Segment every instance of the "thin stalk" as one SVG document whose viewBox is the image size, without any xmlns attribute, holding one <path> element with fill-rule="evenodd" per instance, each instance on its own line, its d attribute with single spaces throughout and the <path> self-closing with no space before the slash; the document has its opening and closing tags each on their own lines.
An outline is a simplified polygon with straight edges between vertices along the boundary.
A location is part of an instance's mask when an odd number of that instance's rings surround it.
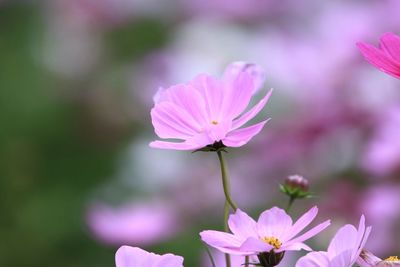
<svg viewBox="0 0 400 267">
<path fill-rule="evenodd" d="M 233 201 L 230 194 L 230 187 L 227 169 L 222 153 L 222 151 L 217 151 L 217 154 L 219 159 L 221 171 L 222 181 L 225 198 L 224 213 L 224 231 L 229 233 L 228 218 L 230 212 L 230 208 L 231 208 L 235 211 L 237 210 L 237 206 Z M 231 261 L 230 256 L 229 254 L 225 254 L 226 267 L 231 267 Z"/>
<path fill-rule="evenodd" d="M 291 208 L 293 203 L 294 203 L 295 199 L 294 197 L 290 197 L 288 204 L 285 210 L 287 214 L 289 212 Z"/>
<path fill-rule="evenodd" d="M 226 201 L 233 210 L 236 211 L 237 207 L 237 206 L 232 199 L 230 193 L 230 187 L 228 175 L 225 161 L 222 154 L 222 151 L 218 151 L 217 153 L 220 162 L 221 172 L 223 187 L 224 192 Z"/>
<path fill-rule="evenodd" d="M 208 255 L 209 258 L 212 265 L 212 267 L 216 267 L 216 265 L 214 259 L 210 250 L 206 244 L 204 244 L 204 246 Z"/>
<path fill-rule="evenodd" d="M 224 206 L 224 230 L 225 232 L 229 232 L 228 220 L 230 208 L 230 206 L 227 200 L 226 199 Z M 226 267 L 231 267 L 231 259 L 229 254 L 225 254 Z"/>
</svg>

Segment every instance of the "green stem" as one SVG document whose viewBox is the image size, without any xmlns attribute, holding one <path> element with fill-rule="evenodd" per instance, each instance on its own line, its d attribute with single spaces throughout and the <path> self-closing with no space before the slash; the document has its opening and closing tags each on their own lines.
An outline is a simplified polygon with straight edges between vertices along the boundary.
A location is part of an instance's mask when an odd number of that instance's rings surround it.
<svg viewBox="0 0 400 267">
<path fill-rule="evenodd" d="M 228 220 L 230 208 L 230 206 L 227 200 L 226 199 L 224 206 L 224 230 L 225 232 L 229 232 Z M 230 256 L 229 254 L 225 254 L 226 267 L 231 267 L 231 261 Z"/>
<path fill-rule="evenodd" d="M 222 153 L 222 151 L 219 151 L 217 152 L 220 163 L 223 188 L 226 200 L 230 207 L 236 212 L 237 206 L 233 201 L 230 194 L 230 187 L 228 175 L 225 161 L 224 160 Z"/>
<path fill-rule="evenodd" d="M 225 198 L 224 213 L 224 230 L 225 232 L 229 232 L 228 219 L 230 211 L 230 207 L 231 208 L 235 211 L 237 210 L 237 206 L 233 201 L 230 194 L 230 187 L 227 169 L 222 153 L 222 151 L 217 151 L 217 154 L 219 159 L 221 171 L 222 181 Z M 231 267 L 231 261 L 230 256 L 229 254 L 225 254 L 226 267 Z"/>
<path fill-rule="evenodd" d="M 294 203 L 295 199 L 294 197 L 290 197 L 288 204 L 285 210 L 287 214 L 289 212 L 291 208 L 293 203 Z"/>
<path fill-rule="evenodd" d="M 210 250 L 207 245 L 203 243 L 209 258 L 212 265 L 212 267 L 216 267 L 216 265 L 214 259 Z"/>
</svg>

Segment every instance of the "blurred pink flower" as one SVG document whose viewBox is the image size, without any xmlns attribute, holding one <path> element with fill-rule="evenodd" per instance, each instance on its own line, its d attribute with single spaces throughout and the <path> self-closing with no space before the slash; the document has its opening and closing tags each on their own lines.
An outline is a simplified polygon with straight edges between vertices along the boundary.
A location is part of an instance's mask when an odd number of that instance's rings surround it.
<svg viewBox="0 0 400 267">
<path fill-rule="evenodd" d="M 253 137 L 261 131 L 267 120 L 245 128 L 240 128 L 258 114 L 266 104 L 271 94 L 272 90 L 267 93 L 261 101 L 245 113 L 242 114 L 248 105 L 253 94 L 261 83 L 260 80 L 263 74 L 257 66 L 250 64 L 242 64 L 232 63 L 227 69 L 222 79 L 218 79 L 212 76 L 204 74 L 198 76 L 188 83 L 176 85 L 165 89 L 160 89 L 155 98 L 155 105 L 151 112 L 152 122 L 156 133 L 160 138 L 184 140 L 183 142 L 154 141 L 150 143 L 150 147 L 163 149 L 190 150 L 202 148 L 208 145 L 212 145 L 216 142 L 220 142 L 229 147 L 239 147 L 244 145 Z"/>
<path fill-rule="evenodd" d="M 257 223 L 245 213 L 238 209 L 235 214 L 230 215 L 228 222 L 229 227 L 233 234 L 210 230 L 204 231 L 200 233 L 202 240 L 211 246 L 216 248 L 222 252 L 237 255 L 251 255 L 273 251 L 278 253 L 289 250 L 312 250 L 302 242 L 316 235 L 330 225 L 330 221 L 328 220 L 320 224 L 299 236 L 297 236 L 301 231 L 311 223 L 318 213 L 317 207 L 314 207 L 307 212 L 293 224 L 289 215 L 282 209 L 275 207 L 265 211 L 260 216 Z"/>
<path fill-rule="evenodd" d="M 135 247 L 125 246 L 121 246 L 117 251 L 115 257 L 116 267 L 183 267 L 183 259 L 181 256 L 177 256 L 172 254 L 168 254 L 160 255 L 148 252 L 139 248 Z"/>
<path fill-rule="evenodd" d="M 397 78 L 400 78 L 400 37 L 392 33 L 386 33 L 381 36 L 379 48 L 377 48 L 369 44 L 362 42 L 357 43 L 358 47 L 368 62 L 369 62 L 380 70 Z"/>
<path fill-rule="evenodd" d="M 392 107 L 382 113 L 379 119 L 377 129 L 367 147 L 366 152 L 362 160 L 362 165 L 364 169 L 376 175 L 387 175 L 400 169 L 400 107 Z"/>
<path fill-rule="evenodd" d="M 400 186 L 395 183 L 387 183 L 387 182 L 381 185 L 374 184 L 364 193 L 364 197 L 361 202 L 361 210 L 365 211 L 365 215 L 369 218 L 370 223 L 380 231 L 375 231 L 371 234 L 371 238 L 368 244 L 368 249 L 379 254 L 387 253 L 389 251 L 394 251 L 397 246 L 397 241 L 399 237 L 399 234 L 396 228 L 397 223 L 400 217 L 400 211 L 398 208 L 398 203 L 400 203 Z"/>
<path fill-rule="evenodd" d="M 87 219 L 89 227 L 96 237 L 100 240 L 105 243 L 114 245 L 131 244 L 149 245 L 157 243 L 169 238 L 175 234 L 179 228 L 179 223 L 173 211 L 168 206 L 155 203 L 145 203 L 143 204 L 132 204 L 119 207 L 112 207 L 102 204 L 98 204 L 90 208 Z"/>
<path fill-rule="evenodd" d="M 362 215 L 359 224 L 358 230 L 352 225 L 348 224 L 339 229 L 338 231 L 331 241 L 327 251 L 312 252 L 301 258 L 296 262 L 296 267 L 308 267 L 312 266 L 325 267 L 351 267 L 355 263 L 361 252 L 367 240 L 371 230 L 371 227 L 365 227 L 365 219 Z"/>
<path fill-rule="evenodd" d="M 400 260 L 397 256 L 393 256 L 389 257 L 388 258 L 383 260 L 377 257 L 373 254 L 370 252 L 366 250 L 362 250 L 362 251 L 359 258 L 358 257 L 357 264 L 361 267 L 391 267 L 400 266 Z"/>
</svg>

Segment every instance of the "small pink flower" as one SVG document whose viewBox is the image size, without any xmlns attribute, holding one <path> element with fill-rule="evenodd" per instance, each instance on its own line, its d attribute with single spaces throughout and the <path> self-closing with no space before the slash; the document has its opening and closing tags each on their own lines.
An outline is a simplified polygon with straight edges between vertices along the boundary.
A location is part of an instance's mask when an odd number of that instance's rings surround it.
<svg viewBox="0 0 400 267">
<path fill-rule="evenodd" d="M 160 255 L 148 252 L 139 248 L 135 247 L 125 246 L 121 246 L 117 251 L 115 257 L 116 267 L 183 267 L 183 259 L 181 256 L 177 256 L 172 254 L 168 254 Z"/>
<path fill-rule="evenodd" d="M 308 267 L 312 266 L 317 267 L 351 267 L 355 263 L 361 252 L 366 242 L 371 230 L 371 227 L 365 227 L 365 219 L 362 215 L 359 225 L 358 230 L 352 225 L 348 224 L 339 229 L 338 231 L 331 241 L 327 251 L 312 252 L 301 258 L 296 262 L 296 267 Z"/>
<path fill-rule="evenodd" d="M 154 98 L 156 104 L 151 111 L 152 123 L 156 133 L 162 139 L 182 140 L 182 142 L 166 141 L 155 141 L 150 143 L 150 147 L 164 149 L 187 150 L 199 149 L 218 142 L 229 147 L 240 147 L 247 143 L 250 139 L 261 131 L 267 120 L 245 128 L 240 128 L 258 114 L 265 105 L 270 96 L 271 91 L 257 104 L 246 112 L 243 113 L 248 105 L 253 94 L 258 88 L 264 78 L 264 74 L 258 66 L 250 64 L 246 64 L 235 62 L 228 67 L 222 79 L 218 79 L 212 76 L 204 74 L 198 76 L 188 83 L 175 85 L 165 89 L 160 89 Z"/>
<path fill-rule="evenodd" d="M 391 256 L 386 259 L 383 260 L 377 257 L 370 252 L 366 250 L 362 250 L 362 251 L 359 258 L 358 257 L 357 264 L 361 267 L 399 267 L 400 265 L 400 259 L 396 256 Z"/>
<path fill-rule="evenodd" d="M 369 44 L 362 42 L 357 43 L 357 45 L 367 61 L 382 71 L 395 77 L 400 79 L 400 37 L 392 33 L 386 33 L 381 36 L 379 48 L 377 48 Z"/>
<path fill-rule="evenodd" d="M 290 250 L 312 250 L 302 242 L 316 235 L 330 225 L 330 221 L 328 220 L 318 225 L 305 233 L 298 235 L 301 231 L 311 223 L 318 213 L 317 207 L 313 207 L 301 217 L 293 224 L 289 215 L 282 209 L 275 207 L 263 212 L 260 216 L 257 222 L 252 219 L 245 213 L 238 209 L 235 214 L 230 215 L 228 222 L 229 227 L 233 234 L 223 232 L 208 230 L 200 233 L 202 240 L 211 246 L 216 248 L 222 252 L 237 255 L 252 255 L 272 251 L 277 253 Z"/>
</svg>

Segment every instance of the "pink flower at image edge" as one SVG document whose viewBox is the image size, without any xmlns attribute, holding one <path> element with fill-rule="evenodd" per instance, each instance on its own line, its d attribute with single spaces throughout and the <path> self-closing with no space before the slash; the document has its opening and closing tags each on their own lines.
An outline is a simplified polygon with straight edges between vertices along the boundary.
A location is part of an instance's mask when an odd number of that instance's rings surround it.
<svg viewBox="0 0 400 267">
<path fill-rule="evenodd" d="M 308 267 L 312 266 L 327 267 L 352 267 L 357 260 L 366 242 L 371 231 L 371 227 L 365 227 L 365 219 L 362 215 L 357 230 L 353 225 L 347 224 L 339 229 L 331 241 L 327 251 L 312 252 L 301 258 L 296 262 L 296 267 Z"/>
<path fill-rule="evenodd" d="M 183 267 L 183 259 L 181 256 L 177 256 L 172 254 L 168 254 L 160 255 L 149 252 L 136 247 L 122 246 L 117 251 L 115 255 L 115 259 L 116 267 L 145 267 L 143 266 L 150 267 Z"/>
<path fill-rule="evenodd" d="M 205 74 L 199 75 L 187 83 L 175 85 L 165 89 L 160 89 L 155 98 L 155 105 L 151 111 L 152 122 L 156 134 L 163 139 L 181 140 L 181 142 L 165 141 L 155 141 L 150 143 L 151 147 L 155 148 L 181 150 L 193 150 L 202 148 L 220 141 L 227 147 L 241 147 L 262 130 L 268 119 L 248 127 L 240 128 L 256 116 L 266 104 L 271 94 L 271 90 L 251 109 L 243 113 L 250 101 L 252 96 L 264 79 L 264 74 L 258 66 L 241 62 L 237 62 L 229 65 L 222 78 L 218 79 L 210 75 Z"/>
<path fill-rule="evenodd" d="M 400 37 L 392 33 L 386 33 L 381 36 L 380 41 L 379 48 L 373 46 L 369 44 L 362 42 L 358 42 L 357 45 L 363 55 L 367 61 L 382 71 L 397 78 L 400 78 Z"/>
</svg>

